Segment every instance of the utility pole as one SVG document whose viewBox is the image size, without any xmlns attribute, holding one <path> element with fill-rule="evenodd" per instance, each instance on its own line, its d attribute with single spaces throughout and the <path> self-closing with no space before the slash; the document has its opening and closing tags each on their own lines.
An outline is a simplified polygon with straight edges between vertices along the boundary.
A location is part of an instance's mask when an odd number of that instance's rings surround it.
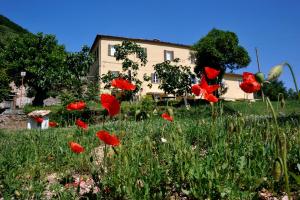
<svg viewBox="0 0 300 200">
<path fill-rule="evenodd" d="M 256 48 L 255 47 L 256 57 L 258 69 L 258 72 L 261 72 L 259 60 L 258 53 L 258 49 Z M 265 101 L 264 94 L 261 86 L 261 92 L 263 103 Z"/>
<path fill-rule="evenodd" d="M 23 93 L 24 83 L 23 83 L 25 75 L 26 77 L 26 72 L 23 72 L 22 70 L 21 75 L 21 91 L 20 102 L 20 106 L 19 104 L 20 108 L 22 107 Z"/>
</svg>

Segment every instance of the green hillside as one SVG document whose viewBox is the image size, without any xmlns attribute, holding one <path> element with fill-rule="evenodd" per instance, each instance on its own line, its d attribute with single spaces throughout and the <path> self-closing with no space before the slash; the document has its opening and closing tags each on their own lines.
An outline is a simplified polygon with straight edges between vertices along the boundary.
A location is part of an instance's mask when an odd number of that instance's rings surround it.
<svg viewBox="0 0 300 200">
<path fill-rule="evenodd" d="M 28 31 L 17 24 L 9 20 L 9 19 L 2 15 L 0 15 L 0 34 L 4 33 L 13 32 L 11 33 L 21 34 L 28 33 Z"/>
<path fill-rule="evenodd" d="M 5 42 L 7 39 L 7 37 L 11 37 L 11 36 L 24 34 L 29 33 L 28 31 L 17 24 L 13 22 L 4 16 L 2 15 L 0 15 L 0 43 L 5 43 Z"/>
</svg>

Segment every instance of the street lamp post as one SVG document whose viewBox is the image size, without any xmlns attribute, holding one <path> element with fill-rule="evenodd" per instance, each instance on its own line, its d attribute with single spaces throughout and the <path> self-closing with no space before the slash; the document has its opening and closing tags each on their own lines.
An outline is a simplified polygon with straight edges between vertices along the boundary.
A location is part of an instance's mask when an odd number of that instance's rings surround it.
<svg viewBox="0 0 300 200">
<path fill-rule="evenodd" d="M 20 102 L 20 109 L 22 107 L 23 93 L 24 83 L 23 83 L 25 75 L 26 77 L 26 72 L 23 72 L 22 70 L 21 75 L 21 87 Z"/>
</svg>

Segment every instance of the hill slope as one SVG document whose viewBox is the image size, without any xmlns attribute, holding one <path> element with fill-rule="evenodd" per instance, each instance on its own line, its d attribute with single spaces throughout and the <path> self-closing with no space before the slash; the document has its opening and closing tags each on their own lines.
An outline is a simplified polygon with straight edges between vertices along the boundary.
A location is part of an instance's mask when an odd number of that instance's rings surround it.
<svg viewBox="0 0 300 200">
<path fill-rule="evenodd" d="M 27 30 L 15 23 L 10 20 L 4 16 L 2 15 L 0 15 L 0 43 L 5 43 L 5 42 L 8 36 L 9 37 L 15 35 L 19 35 L 29 33 Z"/>
</svg>

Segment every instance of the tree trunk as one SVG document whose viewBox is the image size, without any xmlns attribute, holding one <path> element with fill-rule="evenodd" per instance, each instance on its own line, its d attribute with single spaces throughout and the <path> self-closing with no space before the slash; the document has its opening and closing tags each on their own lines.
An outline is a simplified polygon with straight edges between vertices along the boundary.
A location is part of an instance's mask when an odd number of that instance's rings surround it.
<svg viewBox="0 0 300 200">
<path fill-rule="evenodd" d="M 43 102 L 47 97 L 47 92 L 43 90 L 39 89 L 40 90 L 36 90 L 37 92 L 34 99 L 32 103 L 33 106 L 43 106 Z"/>
<path fill-rule="evenodd" d="M 184 97 L 184 103 L 187 110 L 189 110 L 189 105 L 187 101 L 187 92 L 185 92 L 183 99 Z"/>
</svg>

